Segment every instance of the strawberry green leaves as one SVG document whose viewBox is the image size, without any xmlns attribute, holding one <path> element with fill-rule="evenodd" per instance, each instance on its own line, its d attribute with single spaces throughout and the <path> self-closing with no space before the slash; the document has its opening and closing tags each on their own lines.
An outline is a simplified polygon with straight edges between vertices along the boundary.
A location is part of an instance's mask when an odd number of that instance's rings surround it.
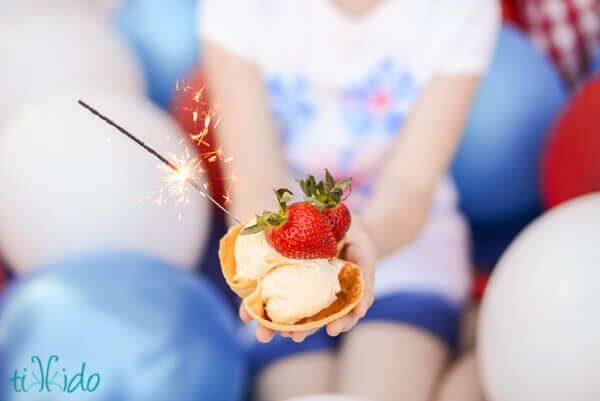
<svg viewBox="0 0 600 401">
<path fill-rule="evenodd" d="M 312 175 L 308 175 L 303 181 L 302 179 L 298 180 L 300 186 L 305 195 L 304 200 L 314 206 L 321 211 L 326 209 L 335 207 L 349 196 L 352 189 L 351 184 L 351 178 L 341 180 L 336 183 L 327 168 L 325 171 L 325 180 L 317 183 L 315 177 Z M 344 192 L 348 189 L 348 194 L 344 197 Z"/>
<path fill-rule="evenodd" d="M 270 211 L 264 210 L 262 214 L 257 216 L 256 224 L 244 228 L 240 233 L 240 235 L 245 235 L 259 232 L 269 227 L 276 227 L 281 226 L 286 223 L 288 218 L 286 213 L 287 203 L 293 199 L 293 194 L 289 189 L 283 188 L 275 190 L 275 192 L 279 205 L 279 209 L 277 213 L 274 213 Z"/>
</svg>

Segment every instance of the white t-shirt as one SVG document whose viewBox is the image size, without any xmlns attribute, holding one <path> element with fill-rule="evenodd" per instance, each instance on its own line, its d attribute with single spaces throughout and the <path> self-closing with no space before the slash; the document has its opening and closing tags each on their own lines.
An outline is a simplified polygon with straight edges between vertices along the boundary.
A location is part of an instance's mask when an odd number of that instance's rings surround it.
<svg viewBox="0 0 600 401">
<path fill-rule="evenodd" d="M 205 0 L 201 11 L 199 29 L 202 38 L 257 66 L 264 75 L 274 114 L 281 129 L 286 155 L 295 175 L 303 175 L 308 172 L 320 175 L 327 166 L 335 177 L 352 176 L 356 191 L 352 197 L 355 207 L 365 197 L 393 137 L 400 132 L 403 121 L 420 90 L 435 74 L 482 74 L 486 71 L 499 25 L 499 7 L 496 0 L 384 0 L 362 17 L 351 18 L 330 0 Z M 456 204 L 455 196 L 441 196 L 442 202 Z"/>
<path fill-rule="evenodd" d="M 419 82 L 424 83 L 435 73 L 482 73 L 486 69 L 500 21 L 497 0 L 383 0 L 361 17 L 349 17 L 330 0 L 205 0 L 200 15 L 199 31 L 203 39 L 214 42 L 234 54 L 258 65 L 266 74 L 291 69 L 301 70 L 314 79 L 330 85 L 343 85 L 349 81 L 359 79 L 380 60 L 389 57 L 412 70 Z"/>
<path fill-rule="evenodd" d="M 370 192 L 371 186 L 395 136 L 401 133 L 402 124 L 422 88 L 436 75 L 461 74 L 483 74 L 487 68 L 500 24 L 498 0 L 383 0 L 361 17 L 351 18 L 329 0 L 204 0 L 199 16 L 200 37 L 257 66 L 263 75 L 270 99 L 273 114 L 280 127 L 286 156 L 296 178 L 311 173 L 321 177 L 327 167 L 336 178 L 353 177 L 353 191 L 349 205 L 357 210 Z M 392 292 L 400 287 L 439 290 L 455 301 L 463 299 L 468 287 L 468 238 L 462 217 L 458 214 L 456 188 L 447 176 L 440 184 L 435 197 L 432 213 L 428 225 L 413 244 L 377 264 L 380 278 L 387 268 L 394 277 L 378 281 L 379 293 Z M 398 265 L 407 266 L 399 270 Z"/>
</svg>

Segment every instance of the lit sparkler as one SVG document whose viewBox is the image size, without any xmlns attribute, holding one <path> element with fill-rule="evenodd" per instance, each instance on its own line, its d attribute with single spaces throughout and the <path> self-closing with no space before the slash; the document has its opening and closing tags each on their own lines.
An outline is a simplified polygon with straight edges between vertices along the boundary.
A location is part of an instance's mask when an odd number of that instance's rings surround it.
<svg viewBox="0 0 600 401">
<path fill-rule="evenodd" d="M 166 171 L 166 175 L 161 178 L 166 184 L 166 191 L 175 202 L 177 204 L 190 205 L 188 186 L 187 181 L 188 178 L 196 182 L 200 177 L 200 173 L 204 173 L 200 160 L 191 156 L 188 148 L 186 147 L 183 155 L 179 157 L 170 152 L 166 155 L 177 167 L 179 172 L 176 174 L 167 166 L 161 163 L 159 167 Z M 162 204 L 162 195 L 158 202 Z"/>
<path fill-rule="evenodd" d="M 139 139 L 124 128 L 83 101 L 79 99 L 78 103 L 85 108 L 108 124 L 114 127 L 122 134 L 126 136 L 149 153 L 162 162 L 165 167 L 176 173 L 172 177 L 171 184 L 186 183 L 190 185 L 208 199 L 216 206 L 242 226 L 243 223 L 215 200 L 201 185 L 196 182 L 193 172 L 197 167 L 196 161 L 190 161 L 189 152 L 187 154 L 187 159 L 183 160 L 184 164 L 179 167 L 170 161 L 162 155 Z M 185 194 L 182 189 L 181 192 L 175 192 L 180 196 L 179 201 L 186 202 Z M 182 188 L 177 185 L 171 185 L 171 190 L 178 191 Z M 183 161 L 179 160 L 180 164 Z M 193 165 L 188 164 L 193 162 Z"/>
</svg>

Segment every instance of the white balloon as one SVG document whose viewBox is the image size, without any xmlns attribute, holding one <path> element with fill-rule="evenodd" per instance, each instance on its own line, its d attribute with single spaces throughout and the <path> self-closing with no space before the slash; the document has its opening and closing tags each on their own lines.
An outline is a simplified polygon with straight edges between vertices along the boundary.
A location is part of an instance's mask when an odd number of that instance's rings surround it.
<svg viewBox="0 0 600 401">
<path fill-rule="evenodd" d="M 359 398 L 347 395 L 339 394 L 314 394 L 316 395 L 311 395 L 289 398 L 283 401 L 372 401 L 364 398 Z"/>
<path fill-rule="evenodd" d="M 2 189 L 0 200 L 0 248 L 10 265 L 20 273 L 70 254 L 95 250 L 133 250 L 156 256 L 185 267 L 192 267 L 201 257 L 210 218 L 207 200 L 187 185 L 182 187 L 189 191 L 189 205 L 175 204 L 175 198 L 163 195 L 169 202 L 161 207 L 154 201 L 165 184 L 161 177 L 174 174 L 158 168 L 159 162 L 133 142 L 77 104 L 79 94 L 62 94 L 39 99 L 23 107 L 0 131 L 0 182 Z M 192 155 L 195 146 L 179 142 L 185 137 L 176 124 L 167 114 L 140 97 L 125 94 L 97 93 L 85 97 L 85 101 L 129 129 L 147 143 L 161 152 L 182 156 L 187 145 Z"/>
<path fill-rule="evenodd" d="M 0 23 L 6 23 L 19 18 L 55 13 L 62 10 L 71 11 L 88 11 L 93 12 L 95 7 L 89 7 L 93 4 L 85 0 L 3 0 L 0 3 Z"/>
<path fill-rule="evenodd" d="M 107 15 L 111 16 L 124 4 L 126 0 L 90 0 L 96 8 Z"/>
<path fill-rule="evenodd" d="M 0 125 L 23 103 L 36 97 L 50 94 L 59 89 L 73 89 L 79 91 L 94 89 L 104 89 L 142 94 L 145 90 L 142 73 L 133 54 L 124 42 L 107 22 L 83 12 L 57 10 L 55 13 L 33 16 L 0 24 Z"/>
<path fill-rule="evenodd" d="M 546 213 L 524 230 L 509 247 L 494 270 L 483 300 L 478 328 L 478 361 L 485 390 L 490 401 L 600 401 L 600 193 L 575 199 Z"/>
</svg>

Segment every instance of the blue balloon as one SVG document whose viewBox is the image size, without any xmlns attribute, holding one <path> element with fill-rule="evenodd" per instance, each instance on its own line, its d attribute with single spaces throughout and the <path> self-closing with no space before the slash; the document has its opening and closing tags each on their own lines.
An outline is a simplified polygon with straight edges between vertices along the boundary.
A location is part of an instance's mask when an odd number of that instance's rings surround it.
<svg viewBox="0 0 600 401">
<path fill-rule="evenodd" d="M 87 254 L 44 267 L 31 277 L 10 287 L 0 303 L 0 399 L 5 401 L 42 400 L 142 401 L 203 400 L 236 401 L 245 396 L 246 355 L 235 334 L 235 321 L 233 315 L 213 286 L 193 274 L 153 259 L 129 253 Z"/>
<path fill-rule="evenodd" d="M 465 129 L 464 136 L 452 168 L 461 196 L 461 206 L 470 219 L 477 224 L 485 225 L 530 220 L 541 210 L 538 178 L 541 149 L 544 136 L 549 126 L 566 99 L 567 91 L 558 74 L 550 63 L 522 33 L 505 25 L 501 30 L 492 63 L 487 75 L 483 80 Z"/>
<path fill-rule="evenodd" d="M 118 28 L 126 37 L 135 50 L 143 65 L 152 100 L 162 107 L 167 107 L 176 86 L 176 81 L 186 77 L 199 58 L 199 40 L 196 33 L 197 5 L 197 0 L 129 0 L 116 12 L 116 23 Z"/>
</svg>

